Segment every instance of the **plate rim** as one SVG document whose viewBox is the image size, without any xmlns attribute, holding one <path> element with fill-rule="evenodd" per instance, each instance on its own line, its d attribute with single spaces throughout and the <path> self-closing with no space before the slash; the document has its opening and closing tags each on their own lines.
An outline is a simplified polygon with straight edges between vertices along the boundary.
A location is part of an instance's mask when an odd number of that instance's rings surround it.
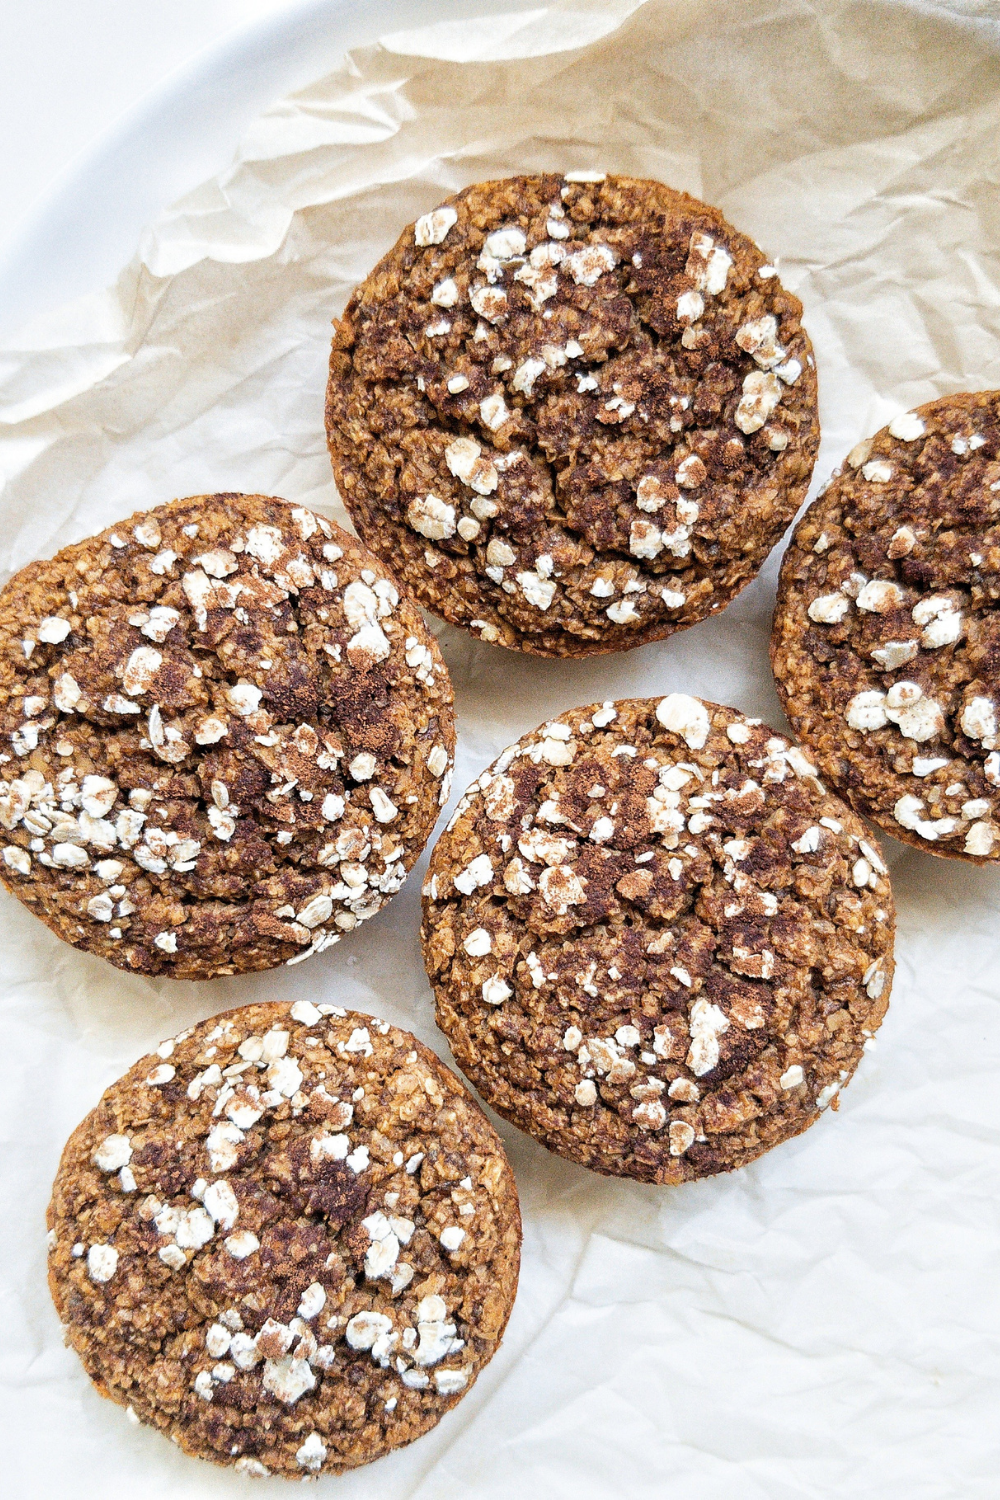
<svg viewBox="0 0 1000 1500">
<path fill-rule="evenodd" d="M 13 348 L 20 329 L 78 298 L 106 290 L 135 253 L 143 229 L 170 204 L 229 165 L 249 124 L 272 104 L 330 71 L 351 48 L 373 44 L 381 35 L 437 22 L 546 8 L 535 0 L 376 0 L 295 0 L 277 11 L 236 26 L 169 73 L 87 143 L 48 182 L 0 244 L 0 347 Z"/>
</svg>

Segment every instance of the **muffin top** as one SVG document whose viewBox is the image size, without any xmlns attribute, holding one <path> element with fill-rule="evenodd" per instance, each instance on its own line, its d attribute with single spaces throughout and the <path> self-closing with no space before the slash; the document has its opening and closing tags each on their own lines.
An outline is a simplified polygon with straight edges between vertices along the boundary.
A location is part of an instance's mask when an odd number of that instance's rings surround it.
<svg viewBox="0 0 1000 1500">
<path fill-rule="evenodd" d="M 459 1064 L 492 1108 L 563 1156 L 605 1173 L 670 1184 L 737 1168 L 810 1125 L 849 1079 L 886 1009 L 891 984 L 894 910 L 885 864 L 861 820 L 820 782 L 809 756 L 760 721 L 677 692 L 665 698 L 610 702 L 564 713 L 510 747 L 469 789 L 433 853 L 424 890 L 423 952 L 437 997 L 437 1017 Z"/>
<path fill-rule="evenodd" d="M 215 1017 L 163 1044 L 110 1087 L 64 1148 L 49 1211 L 49 1282 L 69 1342 L 101 1391 L 195 1455 L 251 1473 L 300 1478 L 361 1465 L 423 1434 L 460 1399 L 498 1347 L 514 1300 L 519 1266 L 520 1222 L 516 1188 L 498 1136 L 459 1080 L 415 1037 L 373 1017 L 303 1002 L 247 1006 Z"/>
<path fill-rule="evenodd" d="M 783 561 L 772 643 L 772 663 L 785 710 L 822 770 L 850 802 L 892 836 L 936 854 L 982 861 L 1000 859 L 1000 391 L 945 397 L 903 414 L 850 452 L 845 466 L 803 516 Z"/>
<path fill-rule="evenodd" d="M 335 329 L 327 401 L 327 431 L 337 482 L 359 532 L 428 609 L 490 641 L 550 657 L 626 649 L 694 623 L 722 607 L 754 576 L 804 497 L 818 444 L 815 368 L 798 301 L 785 291 L 761 251 L 713 208 L 653 181 L 577 174 L 513 178 L 469 187 L 411 225 L 353 296 Z"/>
<path fill-rule="evenodd" d="M 62 938 L 134 971 L 193 979 L 263 969 L 317 952 L 378 910 L 403 882 L 447 797 L 454 738 L 451 684 L 436 645 L 384 567 L 349 535 L 309 510 L 269 497 L 221 494 L 183 499 L 137 515 L 18 573 L 0 594 L 0 876 Z"/>
</svg>

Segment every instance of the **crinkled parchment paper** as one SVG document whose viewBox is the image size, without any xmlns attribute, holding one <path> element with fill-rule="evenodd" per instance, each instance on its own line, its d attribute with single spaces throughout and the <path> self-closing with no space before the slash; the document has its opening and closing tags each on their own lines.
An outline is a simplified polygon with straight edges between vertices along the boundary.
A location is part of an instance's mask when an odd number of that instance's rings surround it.
<svg viewBox="0 0 1000 1500">
<path fill-rule="evenodd" d="M 707 198 L 764 246 L 803 301 L 818 357 L 824 435 L 817 484 L 856 440 L 901 409 L 944 392 L 1000 385 L 1000 25 L 995 4 L 838 3 L 834 0 L 568 0 L 529 14 L 390 37 L 268 113 L 250 130 L 232 170 L 163 214 L 112 291 L 54 313 L 0 353 L 0 565 L 14 568 L 141 506 L 208 489 L 264 490 L 339 513 L 324 447 L 322 413 L 329 320 L 402 226 L 465 182 L 521 170 L 599 168 L 654 176 Z M 337 1496 L 571 1500 L 685 1494 L 701 1499 L 997 1497 L 1000 1376 L 1000 991 L 999 874 L 892 849 L 900 917 L 899 966 L 889 1019 L 840 1105 L 804 1136 L 735 1176 L 666 1191 L 598 1179 L 505 1129 L 522 1194 L 526 1229 L 520 1294 L 503 1350 L 462 1405 L 430 1436 L 372 1469 L 320 1486 Z M 419 870 L 389 908 L 351 939 L 305 966 L 198 986 L 128 976 L 61 945 L 12 898 L 2 897 L 3 1028 L 0 1379 L 3 1492 L 17 1500 L 66 1494 L 86 1500 L 237 1494 L 251 1481 L 187 1459 L 95 1395 L 62 1338 L 44 1286 L 43 1213 L 62 1141 L 107 1084 L 143 1051 L 192 1020 L 251 999 L 312 996 L 376 1012 L 413 1029 L 444 1054 L 417 948 Z M 780 720 L 765 656 L 777 559 L 721 618 L 628 655 L 566 664 L 519 658 L 442 629 L 460 712 L 459 789 L 518 733 L 564 707 L 609 696 L 686 689 Z"/>
</svg>

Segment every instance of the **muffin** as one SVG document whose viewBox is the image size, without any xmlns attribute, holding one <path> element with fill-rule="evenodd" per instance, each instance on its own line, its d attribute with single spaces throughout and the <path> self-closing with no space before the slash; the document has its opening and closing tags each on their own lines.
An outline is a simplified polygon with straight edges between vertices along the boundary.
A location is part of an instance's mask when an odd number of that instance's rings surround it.
<svg viewBox="0 0 1000 1500">
<path fill-rule="evenodd" d="M 894 908 L 885 863 L 861 820 L 823 786 L 808 755 L 759 721 L 679 692 L 663 698 L 610 702 L 564 713 L 510 747 L 469 789 L 433 853 L 424 890 L 423 955 L 436 995 L 437 1019 L 462 1070 L 496 1111 L 561 1156 L 606 1174 L 672 1184 L 738 1168 L 812 1125 L 852 1075 L 887 1006 L 893 971 Z"/>
<path fill-rule="evenodd" d="M 5 884 L 61 938 L 131 971 L 199 979 L 295 963 L 325 948 L 378 911 L 399 887 L 424 846 L 448 792 L 454 737 L 451 683 L 437 647 L 385 568 L 350 536 L 313 512 L 270 497 L 218 494 L 180 500 L 134 516 L 19 572 L 0 593 L 0 869 Z"/>
<path fill-rule="evenodd" d="M 468 187 L 411 225 L 350 299 L 333 339 L 326 412 L 329 446 L 338 486 L 358 531 L 425 608 L 487 641 L 545 656 L 577 656 L 627 649 L 695 623 L 725 606 L 756 573 L 806 495 L 819 437 L 814 363 L 798 300 L 785 291 L 763 253 L 713 208 L 655 182 L 593 173 L 517 177 Z"/>
<path fill-rule="evenodd" d="M 459 1080 L 415 1037 L 371 1016 L 301 1002 L 248 1006 L 202 1022 L 142 1059 L 111 1087 L 70 1138 L 62 1157 L 49 1210 L 49 1282 L 66 1335 L 98 1390 L 192 1454 L 252 1474 L 302 1478 L 365 1464 L 427 1432 L 461 1399 L 498 1347 L 516 1294 L 521 1223 L 514 1180 L 497 1135 Z"/>
<path fill-rule="evenodd" d="M 783 708 L 820 767 L 851 805 L 896 838 L 935 854 L 981 862 L 1000 860 L 1000 391 L 945 397 L 903 414 L 852 450 L 843 469 L 802 517 L 783 561 L 771 648 L 772 663 Z"/>
</svg>

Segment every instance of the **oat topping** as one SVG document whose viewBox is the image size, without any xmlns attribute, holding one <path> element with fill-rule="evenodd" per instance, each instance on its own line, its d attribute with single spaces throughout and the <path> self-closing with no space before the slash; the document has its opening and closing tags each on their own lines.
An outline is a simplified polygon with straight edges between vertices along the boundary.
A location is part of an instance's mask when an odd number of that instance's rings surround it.
<svg viewBox="0 0 1000 1500">
<path fill-rule="evenodd" d="M 327 405 L 328 437 L 338 484 L 362 537 L 392 565 L 422 605 L 492 642 L 556 657 L 626 648 L 691 624 L 724 606 L 758 569 L 805 493 L 818 439 L 815 374 L 800 309 L 755 246 L 709 207 L 652 181 L 571 175 L 515 178 L 469 188 L 410 228 L 355 294 L 336 328 Z"/>
<path fill-rule="evenodd" d="M 266 497 L 223 495 L 182 500 L 118 525 L 116 544 L 107 532 L 21 571 L 0 595 L 0 818 L 5 844 L 0 872 L 6 884 L 63 938 L 135 971 L 193 977 L 265 968 L 321 951 L 373 914 L 400 888 L 448 795 L 454 735 L 450 683 L 435 644 L 380 563 L 324 518 Z M 422 525 L 441 525 L 442 507 L 427 495 Z M 20 642 L 27 630 L 35 646 L 26 658 Z"/>
<path fill-rule="evenodd" d="M 596 705 L 564 714 L 513 745 L 469 788 L 433 853 L 424 891 L 423 955 L 436 992 L 437 1019 L 462 1067 L 494 1109 L 559 1153 L 607 1173 L 669 1183 L 738 1167 L 809 1125 L 851 1075 L 887 1004 L 892 972 L 893 908 L 885 863 L 861 821 L 821 784 L 813 758 L 759 721 L 677 692 L 665 698 Z"/>
<path fill-rule="evenodd" d="M 150 1084 L 159 1060 L 147 1056 L 110 1089 L 72 1137 L 63 1155 L 49 1212 L 49 1282 L 69 1340 L 100 1389 L 193 1454 L 248 1472 L 295 1476 L 354 1468 L 426 1432 L 469 1386 L 497 1348 L 514 1298 L 521 1226 L 513 1180 L 498 1138 L 457 1078 L 408 1033 L 326 1004 L 254 1005 L 210 1019 L 169 1043 L 173 1076 L 165 1087 Z M 211 1139 L 224 1124 L 232 1150 L 219 1163 Z M 282 1068 L 296 1075 L 283 1087 Z"/>
<path fill-rule="evenodd" d="M 887 428 L 861 443 L 801 520 L 783 563 L 771 657 L 786 711 L 822 770 L 856 808 L 898 838 L 939 854 L 982 860 L 1000 858 L 1000 607 L 1000 394 L 987 392 L 945 398 L 894 418 Z"/>
</svg>

